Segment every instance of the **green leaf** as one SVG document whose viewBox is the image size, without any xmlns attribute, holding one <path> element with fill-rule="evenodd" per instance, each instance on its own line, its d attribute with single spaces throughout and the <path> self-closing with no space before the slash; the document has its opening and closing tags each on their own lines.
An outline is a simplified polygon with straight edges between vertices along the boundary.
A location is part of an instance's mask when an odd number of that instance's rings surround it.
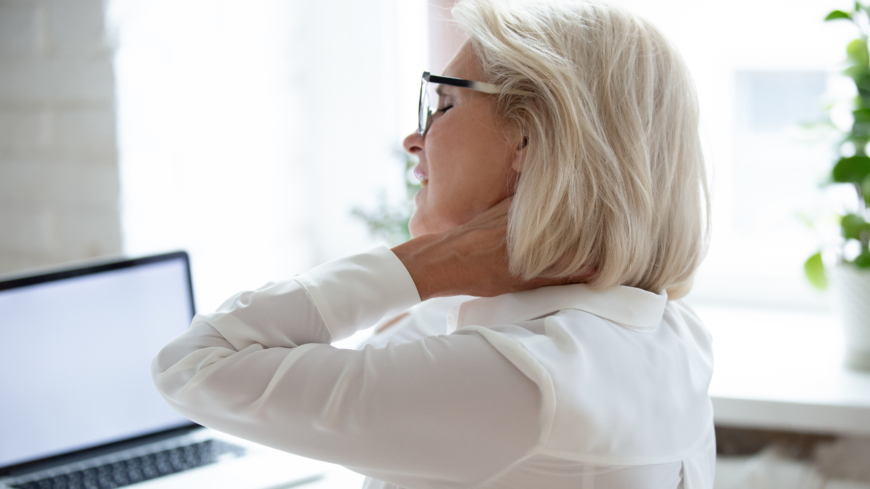
<svg viewBox="0 0 870 489">
<path fill-rule="evenodd" d="M 853 79 L 859 92 L 859 96 L 866 96 L 866 94 L 870 88 L 870 67 L 856 63 L 849 66 L 842 71 L 843 74 Z"/>
<path fill-rule="evenodd" d="M 853 64 L 844 70 L 843 73 L 851 78 L 855 84 L 858 94 L 855 100 L 857 108 L 870 108 L 870 69 L 866 66 L 858 64 Z"/>
<path fill-rule="evenodd" d="M 870 203 L 870 176 L 865 177 L 861 184 L 861 191 L 864 197 L 865 202 Z"/>
<path fill-rule="evenodd" d="M 854 138 L 865 138 L 870 137 L 870 122 L 860 122 L 856 121 L 853 125 L 851 132 L 851 136 Z M 858 148 L 858 145 L 855 146 Z"/>
<path fill-rule="evenodd" d="M 864 269 L 870 269 L 870 252 L 865 251 L 858 255 L 852 262 L 856 267 Z"/>
<path fill-rule="evenodd" d="M 841 224 L 843 236 L 846 239 L 852 239 L 861 240 L 862 233 L 870 233 L 870 223 L 867 223 L 862 216 L 855 214 L 847 214 L 841 218 Z"/>
<path fill-rule="evenodd" d="M 832 172 L 833 181 L 839 183 L 851 183 L 860 184 L 870 173 L 870 157 L 863 156 L 842 157 L 835 165 Z"/>
<path fill-rule="evenodd" d="M 856 152 L 856 156 L 865 156 L 864 148 L 870 139 L 870 108 L 860 108 L 853 111 L 853 124 L 849 134 L 850 140 L 855 144 Z M 870 95 L 870 86 L 865 94 Z M 870 81 L 870 75 L 867 80 Z"/>
<path fill-rule="evenodd" d="M 861 66 L 857 65 L 851 65 L 843 69 L 842 73 L 847 76 L 848 76 L 854 80 L 856 80 L 862 76 L 862 75 L 868 71 L 868 70 Z"/>
<path fill-rule="evenodd" d="M 851 19 L 850 14 L 840 10 L 834 10 L 825 17 L 824 21 L 828 21 L 840 19 Z"/>
<path fill-rule="evenodd" d="M 804 271 L 807 278 L 813 286 L 820 290 L 825 290 L 828 285 L 828 281 L 820 251 L 807 259 L 804 265 Z"/>
<path fill-rule="evenodd" d="M 847 142 L 851 142 L 854 146 L 856 150 L 863 149 L 870 141 L 870 137 L 864 136 L 857 136 L 850 133 L 845 136 L 839 143 L 841 145 Z"/>
<path fill-rule="evenodd" d="M 856 39 L 847 44 L 847 54 L 850 60 L 861 66 L 870 66 L 870 53 L 868 50 L 867 41 L 863 39 Z"/>
</svg>

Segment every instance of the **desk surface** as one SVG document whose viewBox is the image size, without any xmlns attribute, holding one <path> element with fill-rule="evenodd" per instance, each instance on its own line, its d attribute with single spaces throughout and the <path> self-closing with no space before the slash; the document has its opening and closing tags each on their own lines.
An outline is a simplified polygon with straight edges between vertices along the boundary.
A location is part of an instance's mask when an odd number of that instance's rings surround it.
<svg viewBox="0 0 870 489">
<path fill-rule="evenodd" d="M 695 306 L 695 310 L 714 336 L 714 375 L 710 390 L 717 425 L 725 426 L 839 434 L 870 435 L 870 372 L 853 371 L 843 366 L 843 333 L 837 318 L 830 314 L 813 312 Z"/>
</svg>

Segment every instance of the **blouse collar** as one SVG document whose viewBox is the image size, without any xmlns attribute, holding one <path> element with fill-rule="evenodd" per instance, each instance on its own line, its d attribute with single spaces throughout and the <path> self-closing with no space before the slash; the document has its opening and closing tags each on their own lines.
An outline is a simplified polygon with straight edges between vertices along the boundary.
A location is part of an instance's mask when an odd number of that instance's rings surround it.
<svg viewBox="0 0 870 489">
<path fill-rule="evenodd" d="M 618 286 L 601 290 L 595 290 L 584 284 L 543 287 L 526 291 L 470 300 L 456 306 L 449 312 L 447 320 L 449 332 L 469 325 L 490 326 L 528 320 L 565 309 L 574 309 L 581 310 L 614 322 L 628 329 L 643 332 L 653 331 L 661 321 L 667 301 L 667 295 L 665 290 L 658 294 L 634 287 Z"/>
</svg>

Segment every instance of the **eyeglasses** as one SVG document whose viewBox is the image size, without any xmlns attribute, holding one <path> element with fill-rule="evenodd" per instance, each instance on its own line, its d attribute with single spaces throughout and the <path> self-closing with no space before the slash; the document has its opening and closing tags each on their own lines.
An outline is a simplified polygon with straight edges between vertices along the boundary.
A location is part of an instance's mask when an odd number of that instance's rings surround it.
<svg viewBox="0 0 870 489">
<path fill-rule="evenodd" d="M 418 127 L 417 131 L 420 136 L 425 136 L 433 120 L 432 116 L 434 113 L 429 104 L 429 83 L 436 84 L 440 84 L 465 88 L 489 94 L 497 94 L 503 91 L 500 86 L 488 83 L 449 77 L 432 75 L 427 71 L 422 73 L 422 77 L 418 110 Z M 526 95 L 528 93 L 512 90 L 505 92 L 517 95 Z"/>
</svg>

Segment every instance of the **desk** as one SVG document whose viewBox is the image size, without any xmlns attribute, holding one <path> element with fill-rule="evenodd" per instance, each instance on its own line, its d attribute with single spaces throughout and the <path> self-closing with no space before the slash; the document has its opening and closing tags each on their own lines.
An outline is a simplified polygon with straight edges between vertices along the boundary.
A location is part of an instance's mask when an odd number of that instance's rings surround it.
<svg viewBox="0 0 870 489">
<path fill-rule="evenodd" d="M 722 426 L 820 433 L 870 436 L 870 373 L 848 370 L 843 365 L 843 336 L 841 327 L 834 315 L 818 312 L 791 311 L 693 306 L 713 335 L 714 374 L 710 389 L 716 424 Z"/>
</svg>

